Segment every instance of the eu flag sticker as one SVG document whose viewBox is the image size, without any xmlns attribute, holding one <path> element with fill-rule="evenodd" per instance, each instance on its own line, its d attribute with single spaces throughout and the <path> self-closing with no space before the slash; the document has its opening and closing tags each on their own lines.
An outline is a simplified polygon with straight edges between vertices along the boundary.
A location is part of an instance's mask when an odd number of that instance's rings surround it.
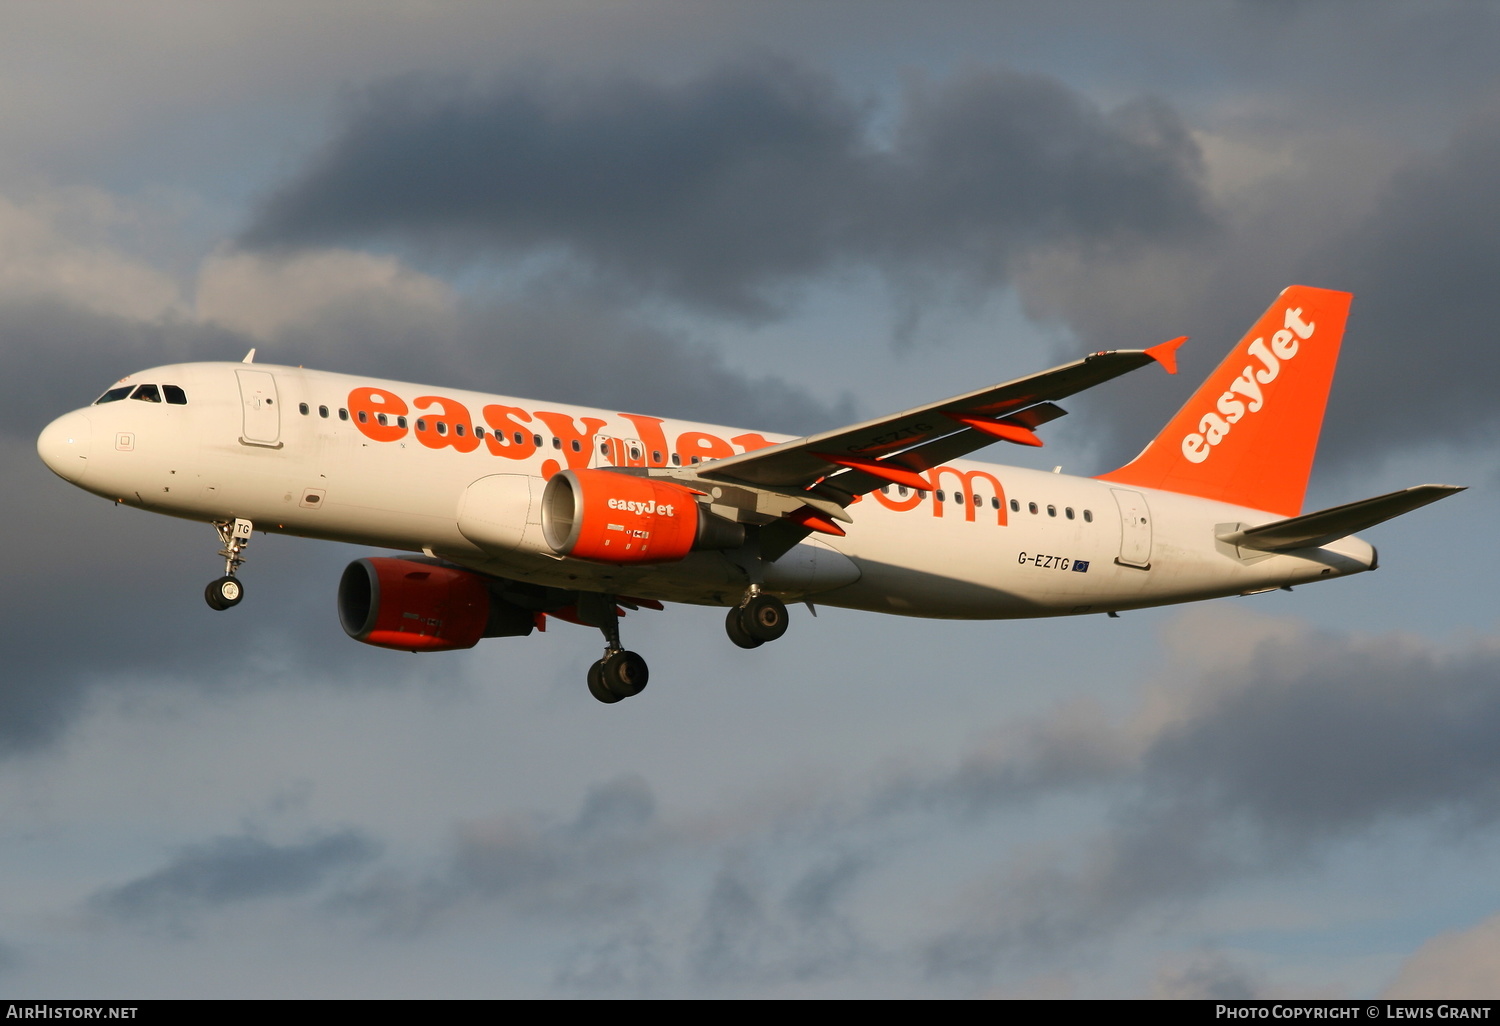
<svg viewBox="0 0 1500 1026">
<path fill-rule="evenodd" d="M 1087 572 L 1089 568 L 1089 561 L 1083 560 L 1074 560 L 1072 564 L 1072 569 L 1076 572 Z"/>
</svg>

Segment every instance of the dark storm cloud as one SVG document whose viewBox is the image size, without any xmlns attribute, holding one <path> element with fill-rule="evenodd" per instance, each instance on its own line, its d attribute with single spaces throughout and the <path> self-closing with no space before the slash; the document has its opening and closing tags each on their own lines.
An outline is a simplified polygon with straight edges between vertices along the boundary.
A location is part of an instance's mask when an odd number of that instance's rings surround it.
<svg viewBox="0 0 1500 1026">
<path fill-rule="evenodd" d="M 1500 268 L 1500 210 L 1492 196 L 1495 167 L 1500 167 L 1500 106 L 1493 105 L 1461 122 L 1443 144 L 1429 152 L 1373 150 L 1365 140 L 1322 139 L 1293 141 L 1291 171 L 1268 174 L 1258 185 L 1226 200 L 1222 231 L 1175 247 L 1059 256 L 1036 262 L 1020 278 L 1020 295 L 1035 318 L 1065 323 L 1089 349 L 1142 347 L 1178 334 L 1192 335 L 1177 379 L 1142 374 L 1092 394 L 1078 412 L 1100 417 L 1109 428 L 1088 427 L 1106 465 L 1116 465 L 1137 453 L 1284 287 L 1301 284 L 1351 291 L 1355 294 L 1320 444 L 1320 465 L 1359 470 L 1392 451 L 1436 443 L 1485 444 L 1500 422 L 1500 348 L 1491 343 L 1500 322 L 1500 293 L 1491 284 Z"/>
<path fill-rule="evenodd" d="M 484 93 L 407 78 L 370 91 L 323 154 L 265 204 L 241 241 L 261 250 L 393 238 L 456 253 L 565 253 L 614 281 L 722 311 L 762 316 L 775 308 L 780 290 L 800 277 L 852 262 L 925 275 L 935 267 L 987 282 L 1006 274 L 1014 257 L 1039 241 L 1093 248 L 1200 235 L 1211 226 L 1197 150 L 1175 112 L 1159 101 L 1135 101 L 1108 112 L 1050 77 L 986 70 L 966 71 L 941 84 L 913 87 L 886 141 L 874 126 L 875 107 L 842 97 L 826 79 L 793 65 L 767 61 L 670 87 L 641 81 L 509 83 Z"/>
<path fill-rule="evenodd" d="M 190 912 L 264 898 L 294 896 L 314 890 L 338 872 L 367 863 L 378 856 L 382 847 L 359 831 L 347 830 L 300 843 L 277 845 L 250 835 L 219 837 L 202 844 L 186 847 L 163 868 L 125 884 L 101 891 L 92 898 L 89 905 L 96 911 L 125 921 Z"/>
<path fill-rule="evenodd" d="M 88 404 L 122 375 L 154 365 L 197 359 L 239 360 L 253 343 L 238 334 L 216 327 L 173 317 L 148 322 L 88 310 L 62 300 L 8 298 L 0 302 L 0 337 L 3 341 L 5 373 L 0 383 L 0 432 L 32 439 L 53 417 Z"/>
<path fill-rule="evenodd" d="M 453 320 L 413 321 L 394 331 L 389 323 L 373 323 L 354 309 L 284 333 L 261 351 L 267 360 L 307 351 L 326 368 L 481 390 L 508 395 L 716 423 L 744 424 L 762 430 L 801 434 L 853 421 L 853 400 L 846 394 L 834 403 L 820 401 L 803 388 L 774 375 L 750 375 L 731 367 L 717 350 L 683 333 L 656 327 L 631 314 L 609 309 L 587 298 L 544 296 L 524 301 L 467 303 Z"/>
<path fill-rule="evenodd" d="M 1500 165 L 1500 104 L 1464 124 L 1440 152 L 1418 158 L 1399 171 L 1379 197 L 1369 218 L 1329 248 L 1311 255 L 1308 267 L 1328 267 L 1357 296 L 1349 327 L 1369 356 L 1345 360 L 1332 411 L 1338 415 L 1328 448 L 1338 456 L 1391 448 L 1415 438 L 1469 442 L 1492 439 L 1500 409 L 1494 398 L 1500 388 L 1500 291 L 1494 284 L 1500 271 L 1500 204 L 1495 203 L 1495 177 Z"/>
</svg>

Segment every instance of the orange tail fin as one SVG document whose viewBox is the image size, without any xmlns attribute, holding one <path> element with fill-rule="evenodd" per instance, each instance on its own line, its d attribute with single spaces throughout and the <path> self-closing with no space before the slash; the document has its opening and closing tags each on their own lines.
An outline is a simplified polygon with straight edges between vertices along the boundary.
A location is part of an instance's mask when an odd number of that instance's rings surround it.
<svg viewBox="0 0 1500 1026">
<path fill-rule="evenodd" d="M 1098 476 L 1101 480 L 1192 495 L 1290 516 L 1300 514 L 1352 295 L 1348 293 L 1293 285 L 1284 291 L 1194 395 L 1140 455 L 1120 469 Z"/>
</svg>

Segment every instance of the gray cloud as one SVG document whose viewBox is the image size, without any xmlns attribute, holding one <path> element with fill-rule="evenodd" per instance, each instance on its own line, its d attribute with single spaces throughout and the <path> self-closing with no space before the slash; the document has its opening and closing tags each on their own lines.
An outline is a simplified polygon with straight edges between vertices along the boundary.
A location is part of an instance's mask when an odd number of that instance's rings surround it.
<svg viewBox="0 0 1500 1026">
<path fill-rule="evenodd" d="M 1415 438 L 1469 443 L 1490 440 L 1496 427 L 1495 393 L 1500 387 L 1500 349 L 1493 341 L 1500 328 L 1500 295 L 1494 287 L 1494 269 L 1500 265 L 1500 212 L 1493 200 L 1493 173 L 1500 164 L 1500 106 L 1494 106 L 1465 122 L 1438 153 L 1416 157 L 1395 174 L 1376 200 L 1370 217 L 1327 248 L 1311 254 L 1308 267 L 1329 268 L 1357 295 L 1349 329 L 1366 354 L 1345 360 L 1331 412 L 1338 424 L 1329 448 L 1339 456 L 1395 448 Z"/>
<path fill-rule="evenodd" d="M 316 889 L 335 873 L 367 863 L 379 855 L 382 846 L 358 831 L 346 830 L 300 843 L 277 845 L 252 835 L 225 836 L 184 848 L 172 861 L 160 869 L 135 880 L 99 892 L 90 901 L 90 908 L 113 918 L 129 921 L 193 912 L 258 899 L 300 895 Z"/>
<path fill-rule="evenodd" d="M 881 800 L 913 801 L 928 809 L 998 810 L 1068 794 L 1105 796 L 1113 809 L 1111 828 L 1068 853 L 1032 866 L 1016 864 L 975 903 L 970 922 L 934 936 L 925 953 L 930 972 L 985 977 L 1003 960 L 1094 942 L 1143 914 L 1168 912 L 1239 881 L 1316 863 L 1332 846 L 1392 822 L 1416 822 L 1436 831 L 1489 829 L 1500 815 L 1500 753 L 1490 741 L 1500 727 L 1500 703 L 1492 684 L 1500 675 L 1500 651 L 1491 637 L 1452 648 L 1409 639 L 1333 635 L 1276 624 L 1236 623 L 1203 612 L 1182 618 L 1178 628 L 1201 637 L 1234 637 L 1245 658 L 1216 655 L 1200 642 L 1190 647 L 1164 709 L 1159 703 L 1150 720 L 1079 728 L 1077 711 L 1059 714 L 1005 739 L 953 775 L 931 779 L 925 793 L 903 781 Z M 1093 766 L 1092 771 L 1057 774 L 1037 770 L 1048 765 Z"/>
<path fill-rule="evenodd" d="M 1004 278 L 1016 256 L 1042 240 L 1093 249 L 1201 235 L 1212 226 L 1198 152 L 1176 112 L 1160 101 L 1134 101 L 1107 112 L 1053 78 L 977 68 L 910 91 L 887 141 L 873 127 L 874 107 L 841 97 L 828 80 L 787 62 L 768 62 L 717 71 L 684 85 L 664 86 L 633 78 L 588 82 L 507 83 L 484 92 L 408 78 L 369 91 L 324 152 L 265 203 L 241 240 L 258 249 L 392 238 L 452 255 L 566 253 L 612 282 L 737 315 L 767 316 L 796 278 L 850 263 L 876 265 L 921 278 L 936 270 L 987 283 Z"/>
<path fill-rule="evenodd" d="M 354 317 L 285 334 L 278 342 L 294 352 L 305 344 L 336 359 L 340 368 L 433 383 L 460 382 L 466 387 L 537 399 L 721 423 L 737 423 L 796 435 L 853 421 L 854 402 L 847 393 L 835 402 L 823 401 L 775 374 L 753 377 L 732 368 L 716 350 L 681 332 L 664 329 L 580 296 L 544 296 L 521 302 L 475 302 L 467 305 L 452 325 L 416 325 L 409 331 L 391 335 Z"/>
</svg>

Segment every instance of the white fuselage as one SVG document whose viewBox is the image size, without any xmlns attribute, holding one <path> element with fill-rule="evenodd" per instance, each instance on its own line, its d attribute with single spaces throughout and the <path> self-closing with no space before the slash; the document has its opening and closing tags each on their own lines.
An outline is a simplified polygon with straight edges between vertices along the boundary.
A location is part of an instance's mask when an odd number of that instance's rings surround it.
<svg viewBox="0 0 1500 1026">
<path fill-rule="evenodd" d="M 249 520 L 260 530 L 428 553 L 497 576 L 576 590 L 718 605 L 737 602 L 755 572 L 735 552 L 697 551 L 677 563 L 617 566 L 477 543 L 461 527 L 461 515 L 476 483 L 499 474 L 549 478 L 560 469 L 623 465 L 668 467 L 732 455 L 786 439 L 723 427 L 288 367 L 255 364 L 195 363 L 148 369 L 121 382 L 176 386 L 187 402 L 116 400 L 69 413 L 48 427 L 37 443 L 42 456 L 58 475 L 105 498 L 156 512 L 202 521 Z M 1100 612 L 1259 591 L 1373 569 L 1375 550 L 1356 537 L 1290 553 L 1241 552 L 1215 538 L 1229 530 L 1279 519 L 1277 515 L 1162 491 L 1125 488 L 1097 480 L 969 461 L 957 461 L 928 473 L 934 488 L 924 493 L 891 485 L 852 504 L 846 537 L 815 535 L 764 570 L 764 587 L 786 598 L 914 616 L 984 619 Z M 488 509 L 490 520 L 514 520 L 520 532 L 534 509 Z M 389 412 L 358 417 L 356 400 L 373 392 Z"/>
</svg>

